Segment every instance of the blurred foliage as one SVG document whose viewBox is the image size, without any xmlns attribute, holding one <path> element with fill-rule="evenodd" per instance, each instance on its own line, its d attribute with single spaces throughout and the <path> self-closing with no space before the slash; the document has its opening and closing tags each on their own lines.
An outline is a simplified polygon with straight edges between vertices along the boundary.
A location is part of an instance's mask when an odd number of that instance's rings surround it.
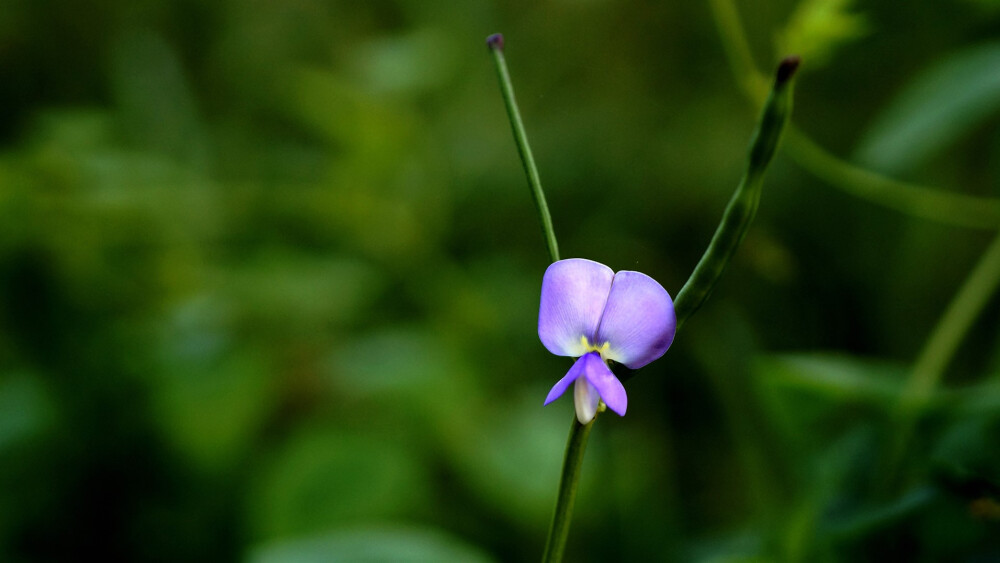
<svg viewBox="0 0 1000 563">
<path fill-rule="evenodd" d="M 730 75 L 711 11 L 701 3 L 585 2 L 273 2 L 113 1 L 99 3 L 8 0 L 0 12 L 0 555 L 3 561 L 102 560 L 157 561 L 517 561 L 537 558 L 544 542 L 572 408 L 568 401 L 540 408 L 545 392 L 567 367 L 540 347 L 535 332 L 538 291 L 546 254 L 483 40 L 492 31 L 506 33 L 507 55 L 564 254 L 649 273 L 675 294 L 700 256 L 740 173 L 754 118 Z M 628 417 L 603 417 L 592 435 L 569 543 L 568 560 L 826 561 L 849 560 L 982 561 L 1000 557 L 1000 300 L 989 295 L 896 455 L 901 396 L 927 338 L 995 233 L 939 226 L 872 205 L 828 186 L 779 156 L 766 184 L 758 219 L 715 294 L 663 359 L 631 379 Z M 863 2 L 737 2 L 753 61 L 770 69 L 775 36 L 803 50 L 805 73 L 797 86 L 795 124 L 837 154 L 857 154 L 859 163 L 969 196 L 996 197 L 1000 155 L 995 38 L 1000 27 L 995 1 Z"/>
<path fill-rule="evenodd" d="M 869 33 L 867 21 L 864 16 L 850 11 L 853 6 L 852 0 L 802 0 L 791 15 L 788 22 L 779 35 L 776 48 L 777 52 L 795 53 L 807 60 L 812 68 L 818 68 L 826 65 L 834 55 L 834 51 L 843 44 L 859 39 Z"/>
</svg>

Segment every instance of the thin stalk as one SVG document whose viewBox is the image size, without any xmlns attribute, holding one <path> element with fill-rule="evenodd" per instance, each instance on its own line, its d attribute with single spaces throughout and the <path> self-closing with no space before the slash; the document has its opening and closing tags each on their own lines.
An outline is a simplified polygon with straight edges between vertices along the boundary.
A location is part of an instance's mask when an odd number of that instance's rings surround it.
<svg viewBox="0 0 1000 563">
<path fill-rule="evenodd" d="M 793 125 L 789 130 L 787 151 L 793 159 L 816 176 L 850 194 L 911 216 L 969 228 L 996 229 L 1000 226 L 1000 200 L 948 192 L 935 188 L 905 182 L 870 171 L 841 160 L 818 145 Z"/>
<path fill-rule="evenodd" d="M 897 411 L 897 423 L 893 447 L 890 453 L 889 474 L 890 479 L 910 440 L 916 420 L 931 401 L 935 390 L 943 377 L 946 368 L 972 325 L 1000 284 L 1000 235 L 993 241 L 951 302 L 920 353 L 900 398 Z"/>
<path fill-rule="evenodd" d="M 503 52 L 504 40 L 502 34 L 495 34 L 487 37 L 487 45 L 493 56 L 503 97 L 516 144 L 540 219 L 551 261 L 555 262 L 559 260 L 559 252 L 550 214 L 542 188 L 540 178 L 533 157 L 517 104 Z"/>
<path fill-rule="evenodd" d="M 756 103 L 760 103 L 766 94 L 766 83 L 764 78 L 755 66 L 747 38 L 743 31 L 735 5 L 729 0 L 711 0 L 710 5 L 730 69 L 736 82 L 744 91 L 747 96 Z"/>
<path fill-rule="evenodd" d="M 799 64 L 798 57 L 784 59 L 778 68 L 772 91 L 765 105 L 750 145 L 747 169 L 723 216 L 721 223 L 701 260 L 674 302 L 678 328 L 708 297 L 749 227 L 757 209 L 764 173 L 775 153 L 791 108 L 791 80 Z M 580 424 L 574 415 L 565 453 L 557 500 L 543 556 L 543 563 L 556 563 L 562 560 L 569 531 L 578 482 L 588 438 L 594 423 Z M 517 106 L 503 53 L 504 40 L 499 33 L 487 38 L 487 44 L 494 57 L 502 91 L 515 139 L 542 223 L 552 260 L 559 261 L 558 249 L 547 205 Z"/>
<path fill-rule="evenodd" d="M 517 104 L 503 52 L 505 38 L 500 34 L 492 34 L 487 39 L 487 45 L 493 56 L 503 97 L 516 144 L 541 222 L 551 261 L 555 262 L 559 260 L 558 246 L 546 200 Z M 566 448 L 556 503 L 542 560 L 547 563 L 556 563 L 562 560 L 570 527 L 576 492 L 585 451 L 590 432 L 596 419 L 585 425 L 581 425 L 574 414 Z"/>
<path fill-rule="evenodd" d="M 566 447 L 556 506 L 542 559 L 543 563 L 556 563 L 562 560 L 569 531 L 577 487 L 588 438 L 596 418 L 586 425 L 581 424 L 574 416 Z"/>
</svg>

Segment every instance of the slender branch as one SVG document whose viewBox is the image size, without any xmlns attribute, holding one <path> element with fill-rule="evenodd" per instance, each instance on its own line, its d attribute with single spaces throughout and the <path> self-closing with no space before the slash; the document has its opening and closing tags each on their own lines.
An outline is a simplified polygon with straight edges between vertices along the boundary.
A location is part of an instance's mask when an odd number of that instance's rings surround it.
<svg viewBox="0 0 1000 563">
<path fill-rule="evenodd" d="M 562 561 L 570 526 L 576 491 L 588 438 L 596 418 L 586 425 L 581 424 L 574 415 L 565 453 L 556 506 L 542 559 L 543 563 L 556 563 Z"/>
<path fill-rule="evenodd" d="M 552 263 L 559 260 L 558 246 L 546 200 L 517 104 L 503 52 L 505 38 L 500 34 L 492 34 L 487 39 L 487 45 L 493 55 L 502 93 L 515 141 L 541 222 Z M 576 492 L 585 451 L 590 432 L 596 419 L 585 425 L 580 424 L 574 414 L 566 448 L 556 503 L 542 560 L 547 563 L 559 563 L 562 559 L 570 527 Z"/>
<path fill-rule="evenodd" d="M 787 151 L 793 159 L 816 176 L 854 196 L 871 201 L 905 214 L 930 220 L 970 228 L 997 229 L 1000 225 L 1000 200 L 949 192 L 934 188 L 900 181 L 853 165 L 836 157 L 818 145 L 793 125 L 789 130 Z"/>
<path fill-rule="evenodd" d="M 766 81 L 754 64 L 748 41 L 741 25 L 738 12 L 731 0 L 711 0 L 710 4 L 728 63 L 734 79 L 748 97 L 756 104 L 761 103 L 766 95 Z"/>
<path fill-rule="evenodd" d="M 487 45 L 493 56 L 500 84 L 501 90 L 513 132 L 515 141 L 542 224 L 543 231 L 552 263 L 559 260 L 558 244 L 555 236 L 551 218 L 542 188 L 540 178 L 533 157 L 517 104 L 503 52 L 504 46 L 504 37 L 500 34 L 492 34 L 487 39 Z"/>
<path fill-rule="evenodd" d="M 904 454 L 917 420 L 929 403 L 959 345 L 1000 284 L 1000 235 L 993 241 L 951 302 L 931 334 L 915 364 L 898 403 L 896 429 L 893 446 L 890 451 L 887 479 L 892 479 L 896 466 Z"/>
<path fill-rule="evenodd" d="M 1000 236 L 997 236 L 993 241 L 966 280 L 933 331 L 916 362 L 915 366 L 902 395 L 901 405 L 905 411 L 920 407 L 926 403 L 941 378 L 945 368 L 955 353 L 958 346 L 1000 283 Z"/>
</svg>

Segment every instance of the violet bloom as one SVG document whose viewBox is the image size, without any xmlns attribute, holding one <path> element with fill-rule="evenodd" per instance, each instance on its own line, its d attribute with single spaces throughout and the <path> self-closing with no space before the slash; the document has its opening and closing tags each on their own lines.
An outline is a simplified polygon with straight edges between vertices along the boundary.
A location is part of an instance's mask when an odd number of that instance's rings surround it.
<svg viewBox="0 0 1000 563">
<path fill-rule="evenodd" d="M 585 259 L 566 259 L 551 264 L 545 272 L 542 285 L 538 332 L 543 345 L 553 354 L 578 358 L 568 372 L 551 390 L 545 400 L 546 405 L 558 398 L 575 382 L 574 395 L 577 418 L 581 424 L 587 424 L 595 417 L 601 400 L 621 417 L 626 413 L 627 399 L 624 387 L 606 363 L 613 360 L 635 370 L 664 355 L 674 337 L 676 322 L 672 299 L 660 284 L 645 274 L 632 271 L 614 272 L 605 265 Z"/>
</svg>

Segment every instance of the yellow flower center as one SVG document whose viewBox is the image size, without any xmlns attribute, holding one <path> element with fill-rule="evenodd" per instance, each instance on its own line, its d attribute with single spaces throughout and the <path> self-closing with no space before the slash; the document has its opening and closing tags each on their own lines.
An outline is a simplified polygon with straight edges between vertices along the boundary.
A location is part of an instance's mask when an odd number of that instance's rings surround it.
<svg viewBox="0 0 1000 563">
<path fill-rule="evenodd" d="M 593 352 L 597 352 L 601 355 L 602 359 L 605 359 L 605 355 L 609 349 L 610 344 L 609 342 L 605 342 L 599 346 L 595 344 L 590 343 L 586 336 L 581 336 L 581 345 L 585 348 L 586 352 L 585 353 Z"/>
</svg>

